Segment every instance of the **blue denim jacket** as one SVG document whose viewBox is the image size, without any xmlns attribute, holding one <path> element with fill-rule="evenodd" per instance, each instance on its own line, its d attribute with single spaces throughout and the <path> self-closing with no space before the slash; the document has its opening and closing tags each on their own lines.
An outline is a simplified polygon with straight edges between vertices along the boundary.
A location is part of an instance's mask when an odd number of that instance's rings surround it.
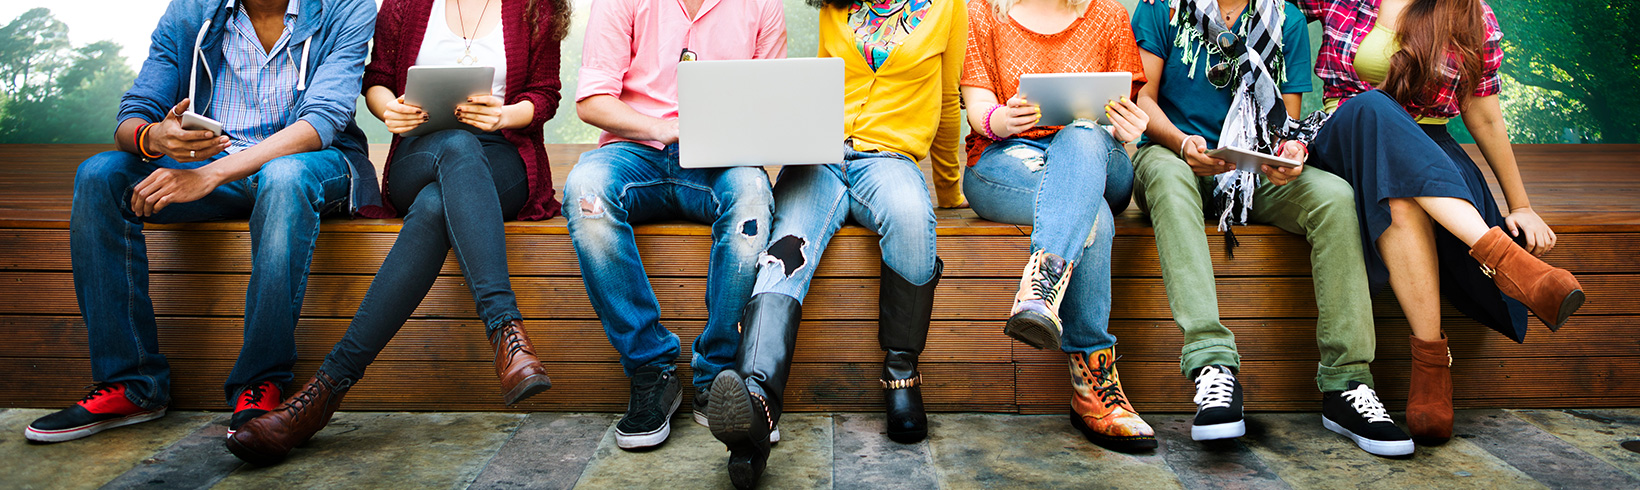
<svg viewBox="0 0 1640 490">
<path fill-rule="evenodd" d="M 366 134 L 354 123 L 356 101 L 360 93 L 368 45 L 374 34 L 376 7 L 372 0 L 290 0 L 302 2 L 288 45 L 293 58 L 302 60 L 295 110 L 286 114 L 285 126 L 304 120 L 316 130 L 324 146 L 333 146 L 345 153 L 350 161 L 352 186 L 349 209 L 381 204 L 381 197 L 373 164 L 369 161 Z M 150 51 L 131 89 L 125 93 L 120 105 L 119 122 L 134 117 L 156 122 L 178 102 L 189 96 L 189 75 L 197 70 L 197 98 L 208 101 L 212 87 L 210 72 L 224 67 L 222 40 L 234 8 L 239 8 L 238 0 L 178 0 L 172 1 L 152 35 Z M 202 56 L 195 56 L 196 40 Z"/>
</svg>

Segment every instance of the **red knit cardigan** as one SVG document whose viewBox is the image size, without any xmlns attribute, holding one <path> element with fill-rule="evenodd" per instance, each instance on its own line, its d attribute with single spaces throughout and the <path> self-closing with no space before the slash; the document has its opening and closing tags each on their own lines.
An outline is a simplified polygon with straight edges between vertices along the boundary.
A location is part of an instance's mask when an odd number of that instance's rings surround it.
<svg viewBox="0 0 1640 490">
<path fill-rule="evenodd" d="M 559 215 L 560 204 L 554 196 L 550 165 L 544 146 L 543 124 L 556 113 L 561 99 L 560 62 L 560 43 L 549 38 L 552 16 L 550 2 L 538 2 L 539 18 L 543 24 L 532 33 L 528 22 L 524 22 L 527 0 L 502 0 L 503 39 L 507 65 L 505 105 L 528 100 L 534 104 L 533 120 L 523 128 L 500 130 L 501 135 L 518 149 L 526 170 L 529 188 L 529 199 L 516 217 L 521 220 L 543 220 Z M 403 94 L 408 68 L 415 64 L 432 10 L 433 0 L 385 0 L 378 13 L 371 60 L 365 68 L 363 89 L 379 85 L 391 89 L 394 94 Z M 382 183 L 383 205 L 362 207 L 359 214 L 372 218 L 391 218 L 399 215 L 387 197 L 386 175 L 390 173 L 394 154 L 402 138 L 394 134 Z"/>
</svg>

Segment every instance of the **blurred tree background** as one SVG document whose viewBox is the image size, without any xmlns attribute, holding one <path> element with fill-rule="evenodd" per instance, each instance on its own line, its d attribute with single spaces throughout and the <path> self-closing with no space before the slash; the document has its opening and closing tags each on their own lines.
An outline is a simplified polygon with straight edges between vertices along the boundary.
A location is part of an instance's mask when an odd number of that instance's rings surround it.
<svg viewBox="0 0 1640 490">
<path fill-rule="evenodd" d="M 1640 143 L 1640 98 L 1631 91 L 1640 87 L 1640 0 L 1581 1 L 1547 0 L 1491 0 L 1505 34 L 1502 102 L 1512 140 L 1517 143 Z M 118 101 L 135 76 L 113 41 L 71 44 L 69 27 L 54 18 L 48 9 L 36 7 L 0 28 L 0 143 L 105 143 L 111 141 Z M 572 28 L 563 45 L 561 76 L 565 92 L 563 104 L 545 127 L 548 143 L 593 143 L 599 131 L 577 120 L 573 101 L 590 0 L 576 0 Z M 788 57 L 811 57 L 817 52 L 817 12 L 802 0 L 783 0 L 788 30 Z M 373 142 L 385 143 L 390 136 L 380 122 L 361 109 L 358 120 Z M 1319 107 L 1320 81 L 1315 81 L 1316 90 L 1306 97 L 1306 108 Z M 1461 142 L 1473 141 L 1460 122 L 1449 127 Z M 1320 25 L 1311 24 L 1312 50 L 1319 49 Z M 1131 9 L 1136 0 L 1118 0 Z"/>
</svg>

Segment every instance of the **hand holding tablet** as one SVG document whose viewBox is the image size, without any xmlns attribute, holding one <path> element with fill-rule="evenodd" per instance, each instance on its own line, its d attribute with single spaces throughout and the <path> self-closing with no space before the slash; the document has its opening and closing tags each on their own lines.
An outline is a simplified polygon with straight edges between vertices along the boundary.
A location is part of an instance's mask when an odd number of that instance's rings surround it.
<svg viewBox="0 0 1640 490">
<path fill-rule="evenodd" d="M 405 91 L 402 104 L 419 108 L 425 117 L 423 122 L 404 132 L 403 136 L 419 136 L 447 129 L 459 129 L 475 132 L 483 132 L 481 128 L 462 122 L 457 115 L 457 106 L 468 102 L 470 97 L 491 94 L 495 68 L 479 66 L 412 66 L 407 70 Z"/>
</svg>

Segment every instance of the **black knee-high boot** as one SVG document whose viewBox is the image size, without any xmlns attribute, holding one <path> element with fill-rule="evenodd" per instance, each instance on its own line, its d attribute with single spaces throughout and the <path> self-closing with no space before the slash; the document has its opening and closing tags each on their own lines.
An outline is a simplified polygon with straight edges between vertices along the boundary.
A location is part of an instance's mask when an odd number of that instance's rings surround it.
<svg viewBox="0 0 1640 490">
<path fill-rule="evenodd" d="M 916 443 L 927 437 L 927 421 L 920 392 L 921 376 L 917 369 L 918 357 L 925 346 L 933 308 L 934 291 L 943 273 L 943 261 L 936 258 L 935 273 L 926 284 L 915 286 L 885 264 L 881 267 L 881 284 L 879 302 L 879 342 L 885 352 L 884 365 L 881 382 L 884 389 L 887 421 L 886 432 L 890 439 L 903 443 Z"/>
<path fill-rule="evenodd" d="M 712 434 L 730 449 L 728 469 L 733 484 L 738 488 L 754 488 L 765 468 L 771 448 L 769 432 L 777 425 L 782 410 L 783 393 L 789 373 L 801 316 L 801 303 L 787 294 L 764 293 L 753 296 L 747 306 L 741 323 L 742 335 L 735 369 L 723 370 L 713 381 L 707 415 Z"/>
</svg>

